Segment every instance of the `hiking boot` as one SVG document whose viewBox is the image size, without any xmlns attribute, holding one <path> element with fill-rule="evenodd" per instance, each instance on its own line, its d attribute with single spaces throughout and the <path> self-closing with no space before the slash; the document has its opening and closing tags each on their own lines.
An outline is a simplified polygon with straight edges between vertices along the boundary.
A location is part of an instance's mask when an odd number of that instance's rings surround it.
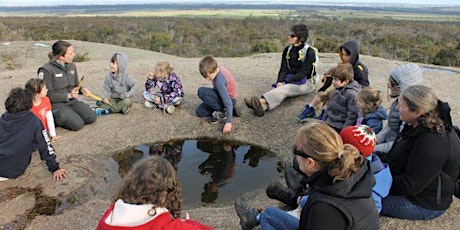
<svg viewBox="0 0 460 230">
<path fill-rule="evenodd" d="M 285 204 L 286 204 L 292 209 L 296 209 L 298 205 L 297 203 L 298 195 L 293 191 L 283 186 L 277 181 L 269 184 L 266 189 L 266 193 L 269 198 L 275 199 L 280 201 Z"/>
<path fill-rule="evenodd" d="M 293 165 L 286 163 L 284 167 L 284 177 L 288 188 L 296 194 L 300 196 L 305 194 L 306 192 L 306 185 L 305 181 L 307 177 L 305 174 L 301 173 L 298 164 L 298 162 L 294 156 Z"/>
<path fill-rule="evenodd" d="M 253 228 L 258 225 L 260 224 L 257 220 L 257 216 L 260 212 L 260 210 L 258 209 L 253 208 L 249 208 L 245 201 L 240 197 L 238 197 L 235 201 L 234 205 L 236 212 L 240 219 L 240 225 L 243 230 L 248 230 Z"/>
<path fill-rule="evenodd" d="M 107 109 L 99 108 L 97 108 L 94 110 L 97 116 L 106 115 L 110 114 L 110 111 Z"/>
<path fill-rule="evenodd" d="M 247 107 L 251 108 L 254 112 L 255 115 L 260 117 L 264 116 L 265 111 L 264 110 L 262 105 L 260 101 L 257 97 L 253 97 L 249 98 L 245 98 L 244 100 Z"/>
<path fill-rule="evenodd" d="M 130 106 L 127 106 L 123 107 L 123 108 L 121 112 L 124 114 L 128 114 L 130 112 L 131 108 Z"/>
<path fill-rule="evenodd" d="M 302 112 L 296 117 L 299 122 L 305 119 L 306 118 L 315 118 L 316 116 L 315 109 L 308 104 L 307 104 Z"/>
</svg>

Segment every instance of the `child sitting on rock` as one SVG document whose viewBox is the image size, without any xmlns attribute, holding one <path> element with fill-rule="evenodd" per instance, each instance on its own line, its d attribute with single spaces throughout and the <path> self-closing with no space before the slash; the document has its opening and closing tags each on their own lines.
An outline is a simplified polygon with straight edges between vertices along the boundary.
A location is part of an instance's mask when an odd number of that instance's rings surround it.
<svg viewBox="0 0 460 230">
<path fill-rule="evenodd" d="M 383 120 L 387 120 L 387 114 L 385 109 L 382 104 L 383 98 L 380 90 L 373 87 L 368 87 L 361 90 L 358 94 L 358 105 L 361 110 L 361 113 L 358 118 L 357 125 L 366 125 L 370 127 L 374 130 L 375 134 L 377 134 L 382 130 L 383 126 Z"/>
<path fill-rule="evenodd" d="M 178 75 L 173 72 L 173 68 L 171 64 L 167 62 L 157 62 L 154 73 L 150 71 L 147 79 L 145 83 L 145 90 L 142 95 L 145 100 L 145 106 L 148 108 L 152 108 L 154 107 L 162 109 L 168 113 L 173 113 L 176 105 L 177 107 L 182 102 L 184 94 L 181 82 Z"/>
<path fill-rule="evenodd" d="M 1 116 L 0 123 L 0 181 L 8 179 L 13 179 L 22 175 L 30 163 L 32 154 L 36 148 L 40 154 L 40 159 L 46 162 L 48 169 L 53 175 L 53 179 L 57 181 L 64 180 L 67 176 L 67 171 L 60 168 L 56 158 L 55 152 L 47 132 L 38 118 L 30 111 L 33 105 L 33 96 L 30 91 L 19 88 L 13 88 L 10 92 L 5 102 L 5 107 L 7 111 Z"/>
<path fill-rule="evenodd" d="M 174 168 L 166 159 L 156 156 L 151 156 L 129 172 L 125 177 L 120 188 L 114 198 L 114 202 L 106 212 L 99 222 L 96 230 L 127 229 L 172 229 L 195 230 L 211 230 L 212 228 L 196 221 L 190 219 L 188 213 L 185 214 L 185 220 L 180 219 L 182 201 L 181 186 Z"/>
<path fill-rule="evenodd" d="M 36 78 L 32 78 L 25 84 L 25 89 L 29 91 L 33 94 L 33 105 L 31 111 L 33 113 L 40 119 L 44 127 L 48 133 L 52 141 L 57 138 L 55 126 L 50 99 L 46 96 L 48 91 L 45 83 L 43 79 Z"/>
<path fill-rule="evenodd" d="M 215 58 L 211 56 L 206 56 L 199 62 L 199 69 L 202 76 L 207 80 L 212 81 L 213 88 L 205 87 L 200 87 L 198 90 L 198 96 L 203 102 L 196 108 L 196 114 L 200 117 L 207 117 L 209 122 L 212 123 L 217 122 L 221 120 L 225 120 L 225 124 L 223 128 L 223 133 L 226 134 L 230 133 L 232 129 L 232 123 L 231 123 L 233 116 L 239 116 L 239 112 L 235 109 L 236 101 L 236 83 L 231 73 L 226 68 L 217 65 L 217 62 Z"/>
<path fill-rule="evenodd" d="M 325 122 L 339 133 L 344 127 L 355 125 L 358 119 L 359 109 L 357 103 L 357 94 L 361 88 L 358 82 L 353 79 L 354 74 L 353 67 L 350 63 L 341 63 L 331 70 L 332 80 L 332 84 L 334 88 L 326 109 L 322 118 Z"/>
<path fill-rule="evenodd" d="M 101 107 L 95 109 L 97 116 L 104 114 L 106 115 L 112 113 L 120 113 L 127 114 L 130 110 L 133 104 L 131 97 L 135 94 L 139 87 L 138 83 L 132 76 L 127 73 L 127 66 L 128 58 L 124 53 L 118 52 L 111 57 L 110 66 L 111 71 L 106 77 L 102 87 L 101 93 L 102 101 L 97 101 L 96 104 Z"/>
</svg>

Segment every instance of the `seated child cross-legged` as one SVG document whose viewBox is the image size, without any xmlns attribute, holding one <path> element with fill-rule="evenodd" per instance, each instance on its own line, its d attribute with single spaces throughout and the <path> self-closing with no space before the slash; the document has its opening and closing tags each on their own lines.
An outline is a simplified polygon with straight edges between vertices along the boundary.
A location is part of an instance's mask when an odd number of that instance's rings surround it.
<svg viewBox="0 0 460 230">
<path fill-rule="evenodd" d="M 139 87 L 138 83 L 132 76 L 127 73 L 127 67 L 128 59 L 126 54 L 120 52 L 116 52 L 111 58 L 110 65 L 111 72 L 107 75 L 102 87 L 101 93 L 102 101 L 97 101 L 96 104 L 101 107 L 96 109 L 95 111 L 98 116 L 104 114 L 106 115 L 112 113 L 120 113 L 127 114 L 130 110 L 133 104 L 131 97 L 135 94 Z"/>
<path fill-rule="evenodd" d="M 182 102 L 184 94 L 179 76 L 173 72 L 173 68 L 171 64 L 167 62 L 158 62 L 155 67 L 155 72 L 149 72 L 148 78 L 145 83 L 145 90 L 142 95 L 145 101 L 145 107 L 150 108 L 156 107 L 168 113 L 173 113 L 176 105 L 177 107 Z"/>
</svg>

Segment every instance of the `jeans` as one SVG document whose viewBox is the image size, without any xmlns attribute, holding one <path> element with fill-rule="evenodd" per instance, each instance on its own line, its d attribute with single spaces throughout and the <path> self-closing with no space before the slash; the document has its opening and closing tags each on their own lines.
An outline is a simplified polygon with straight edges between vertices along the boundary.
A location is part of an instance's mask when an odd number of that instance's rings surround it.
<svg viewBox="0 0 460 230">
<path fill-rule="evenodd" d="M 297 230 L 299 227 L 299 219 L 298 219 L 284 211 L 275 207 L 267 207 L 264 211 L 260 213 L 259 220 L 260 226 L 261 224 L 262 229 L 266 230 L 274 229 L 293 230 Z"/>
<path fill-rule="evenodd" d="M 225 107 L 221 98 L 217 92 L 217 91 L 211 88 L 207 87 L 200 87 L 198 90 L 198 96 L 203 102 L 197 107 L 196 112 L 197 116 L 200 117 L 210 117 L 214 111 L 223 111 Z M 236 100 L 232 99 L 233 107 L 236 103 Z"/>
<path fill-rule="evenodd" d="M 438 217 L 442 215 L 446 210 L 433 210 L 425 209 L 419 206 L 412 203 L 404 196 L 389 195 L 382 200 L 382 209 L 380 215 L 385 216 L 393 217 L 402 219 L 419 220 L 430 220 Z"/>
</svg>

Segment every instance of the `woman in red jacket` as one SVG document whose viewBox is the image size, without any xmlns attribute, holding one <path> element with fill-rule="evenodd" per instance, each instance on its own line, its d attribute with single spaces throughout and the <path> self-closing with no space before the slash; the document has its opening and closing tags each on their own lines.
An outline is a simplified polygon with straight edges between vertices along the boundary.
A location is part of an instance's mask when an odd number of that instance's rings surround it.
<svg viewBox="0 0 460 230">
<path fill-rule="evenodd" d="M 176 176 L 176 172 L 172 165 L 165 159 L 157 156 L 152 156 L 131 171 L 126 175 L 118 192 L 114 198 L 115 203 L 110 206 L 100 221 L 97 227 L 98 230 L 109 230 L 134 229 L 138 230 L 145 229 L 158 229 L 205 230 L 209 230 L 213 228 L 189 219 L 188 213 L 186 213 L 185 221 L 180 219 L 182 199 L 181 190 L 181 185 Z"/>
</svg>

